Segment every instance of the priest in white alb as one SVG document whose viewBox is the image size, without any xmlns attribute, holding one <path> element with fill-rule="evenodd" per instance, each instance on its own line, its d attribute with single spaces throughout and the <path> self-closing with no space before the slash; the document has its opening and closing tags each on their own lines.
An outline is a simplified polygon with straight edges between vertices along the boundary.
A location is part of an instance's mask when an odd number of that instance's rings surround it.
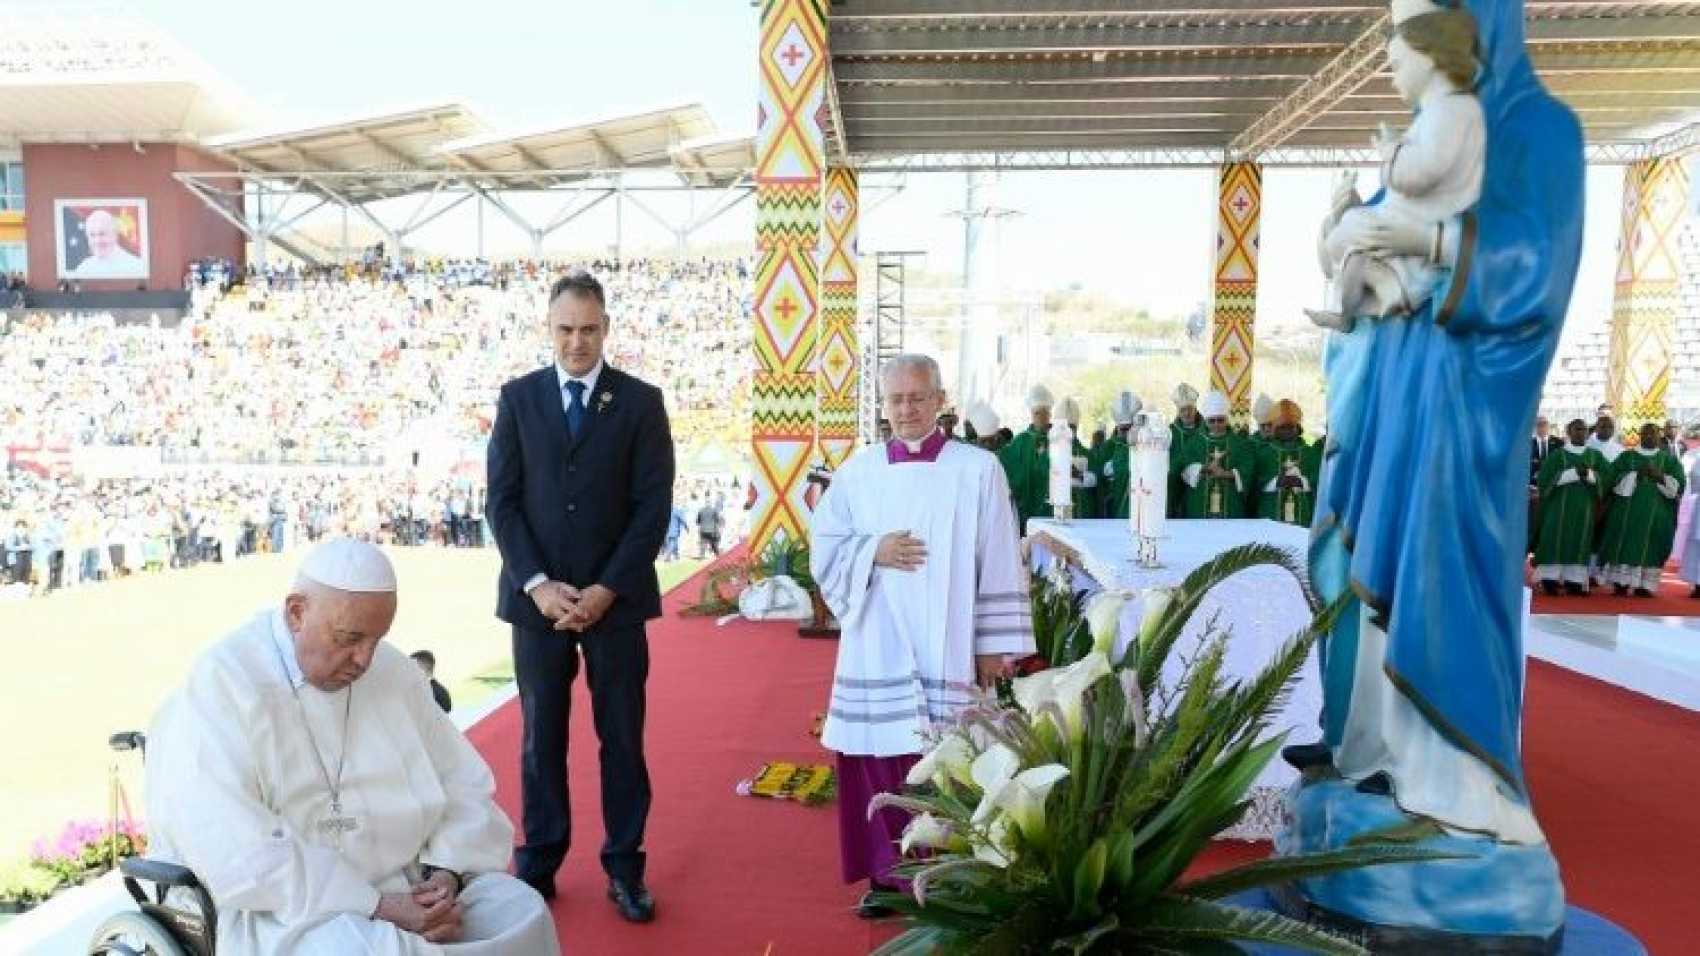
<svg viewBox="0 0 1700 956">
<path fill-rule="evenodd" d="M 286 598 L 201 654 L 184 686 L 166 701 L 150 726 L 146 767 L 151 856 L 188 866 L 209 890 L 218 908 L 219 956 L 320 953 L 402 956 L 538 956 L 560 952 L 549 911 L 534 890 L 506 874 L 514 828 L 495 803 L 491 770 L 436 704 L 418 667 L 385 640 L 397 610 L 396 577 L 388 558 L 374 545 L 341 537 L 319 544 L 305 559 Z"/>
<path fill-rule="evenodd" d="M 990 687 L 1011 658 L 1034 651 L 1026 568 L 1020 557 L 1016 520 L 1005 474 L 997 458 L 984 450 L 949 440 L 933 423 L 945 397 L 937 362 L 923 355 L 899 355 L 882 368 L 883 400 L 894 438 L 861 451 L 842 465 L 812 517 L 811 571 L 842 629 L 822 743 L 837 753 L 840 838 L 845 883 L 869 880 L 870 892 L 899 886 L 892 874 L 906 815 L 888 807 L 868 818 L 868 802 L 879 792 L 901 792 L 930 727 L 953 718 L 969 702 L 973 686 Z M 885 910 L 864 897 L 860 915 L 881 916 Z"/>
</svg>

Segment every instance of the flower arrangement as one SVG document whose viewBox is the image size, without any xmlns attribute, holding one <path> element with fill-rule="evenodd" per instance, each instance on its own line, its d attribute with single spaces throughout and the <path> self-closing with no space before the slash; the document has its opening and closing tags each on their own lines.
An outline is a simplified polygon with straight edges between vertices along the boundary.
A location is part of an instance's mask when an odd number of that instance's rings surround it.
<svg viewBox="0 0 1700 956">
<path fill-rule="evenodd" d="M 1223 953 L 1237 941 L 1277 944 L 1320 953 L 1361 954 L 1357 946 L 1303 923 L 1223 901 L 1237 892 L 1364 865 L 1434 859 L 1435 853 L 1379 842 L 1328 853 L 1266 860 L 1186 883 L 1182 875 L 1214 834 L 1234 824 L 1247 809 L 1246 791 L 1284 741 L 1258 741 L 1318 636 L 1329 630 L 1346 602 L 1321 608 L 1296 557 L 1272 546 L 1250 545 L 1230 550 L 1192 572 L 1178 588 L 1148 595 L 1139 633 L 1118 661 L 1110 658 L 1125 594 L 1100 594 L 1084 607 L 1092 642 L 1070 663 L 1014 680 L 1001 699 L 985 695 L 940 732 L 910 774 L 906 794 L 877 796 L 868 811 L 895 805 L 914 814 L 901 840 L 905 860 L 897 872 L 911 881 L 912 894 L 882 894 L 878 900 L 905 916 L 908 929 L 876 952 L 888 956 L 969 953 Z M 1179 683 L 1159 684 L 1163 665 L 1209 589 L 1235 573 L 1261 564 L 1286 568 L 1305 590 L 1314 618 L 1259 675 L 1237 682 L 1223 675 L 1228 631 L 1208 619 L 1201 651 L 1183 665 Z"/>
<path fill-rule="evenodd" d="M 36 840 L 32 848 L 31 861 L 35 866 L 54 874 L 64 883 L 75 883 L 86 875 L 104 872 L 111 867 L 115 850 L 119 858 L 136 855 L 145 849 L 145 837 L 141 828 L 132 820 L 120 821 L 115 838 L 106 822 L 94 819 L 68 821 L 57 838 L 50 842 L 44 838 Z"/>
<path fill-rule="evenodd" d="M 0 912 L 17 912 L 46 900 L 63 882 L 55 872 L 30 862 L 21 862 L 0 868 Z"/>
</svg>

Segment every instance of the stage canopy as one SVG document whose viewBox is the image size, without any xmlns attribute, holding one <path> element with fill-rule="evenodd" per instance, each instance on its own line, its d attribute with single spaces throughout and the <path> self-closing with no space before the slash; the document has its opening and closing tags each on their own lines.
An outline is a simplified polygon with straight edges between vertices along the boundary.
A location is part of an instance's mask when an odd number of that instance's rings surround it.
<svg viewBox="0 0 1700 956">
<path fill-rule="evenodd" d="M 1228 160 L 1325 165 L 1369 161 L 1368 140 L 1381 122 L 1405 126 L 1409 115 L 1381 66 L 1389 20 L 1386 3 L 1345 0 L 1165 0 L 1119 11 L 1075 0 L 834 0 L 828 19 L 831 74 L 827 152 L 832 161 L 862 168 L 952 169 L 1212 165 Z M 1531 55 L 1546 84 L 1581 115 L 1595 160 L 1630 161 L 1691 146 L 1700 109 L 1700 4 L 1657 0 L 1532 0 L 1526 4 Z"/>
</svg>

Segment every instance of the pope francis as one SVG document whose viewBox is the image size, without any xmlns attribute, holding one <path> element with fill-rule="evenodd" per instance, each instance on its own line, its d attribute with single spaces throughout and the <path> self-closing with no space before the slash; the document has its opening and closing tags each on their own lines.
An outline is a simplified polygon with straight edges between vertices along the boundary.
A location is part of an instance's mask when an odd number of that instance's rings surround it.
<svg viewBox="0 0 1700 956">
<path fill-rule="evenodd" d="M 384 640 L 397 610 L 396 575 L 384 552 L 370 544 L 339 537 L 310 551 L 286 598 L 201 654 L 184 686 L 164 703 L 150 728 L 146 772 L 152 855 L 191 867 L 218 903 L 218 952 L 222 955 L 306 953 L 481 956 L 560 953 L 549 912 L 536 892 L 504 872 L 511 852 L 513 827 L 494 802 L 490 769 L 434 702 L 418 667 Z"/>
</svg>

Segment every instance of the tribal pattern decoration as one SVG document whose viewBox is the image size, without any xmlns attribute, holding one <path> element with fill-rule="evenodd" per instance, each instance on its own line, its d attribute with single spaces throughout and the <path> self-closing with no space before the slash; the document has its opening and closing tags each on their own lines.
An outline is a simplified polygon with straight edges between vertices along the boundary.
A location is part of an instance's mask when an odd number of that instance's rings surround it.
<svg viewBox="0 0 1700 956">
<path fill-rule="evenodd" d="M 859 360 L 856 329 L 858 297 L 857 240 L 859 209 L 858 176 L 854 169 L 833 168 L 827 173 L 822 222 L 823 243 L 820 250 L 820 283 L 822 307 L 818 348 L 819 378 L 818 430 L 821 455 L 828 468 L 837 469 L 854 449 L 858 431 Z"/>
<path fill-rule="evenodd" d="M 1214 283 L 1211 317 L 1211 387 L 1230 398 L 1232 419 L 1241 424 L 1247 422 L 1254 356 L 1254 329 L 1261 202 L 1261 167 L 1254 163 L 1227 163 L 1220 168 Z"/>
<path fill-rule="evenodd" d="M 827 77 L 826 0 L 762 0 L 758 54 L 760 82 L 755 178 L 757 264 L 753 330 L 756 364 L 752 392 L 752 445 L 755 493 L 750 532 L 750 553 L 759 554 L 772 539 L 801 540 L 806 534 L 805 475 L 816 455 L 817 355 L 819 344 L 819 265 L 816 254 L 821 223 L 824 134 L 821 124 Z"/>
<path fill-rule="evenodd" d="M 1673 341 L 1681 276 L 1680 239 L 1689 204 L 1689 172 L 1682 157 L 1643 160 L 1626 167 L 1623 195 L 1622 227 L 1611 327 L 1611 343 L 1606 396 L 1620 415 L 1620 427 L 1630 429 L 1649 421 L 1662 424 L 1667 414 L 1665 400 L 1673 365 Z"/>
</svg>

